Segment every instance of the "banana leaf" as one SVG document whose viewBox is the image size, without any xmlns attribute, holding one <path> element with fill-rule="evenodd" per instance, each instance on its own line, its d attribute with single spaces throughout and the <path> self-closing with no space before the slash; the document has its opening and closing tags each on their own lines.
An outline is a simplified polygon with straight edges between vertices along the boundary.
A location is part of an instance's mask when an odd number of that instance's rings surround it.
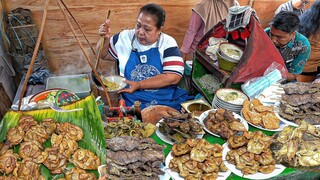
<svg viewBox="0 0 320 180">
<path fill-rule="evenodd" d="M 90 150 L 96 154 L 100 159 L 102 164 L 106 164 L 106 145 L 105 141 L 104 130 L 100 113 L 97 105 L 96 104 L 94 96 L 91 95 L 81 100 L 68 105 L 61 107 L 65 109 L 83 108 L 83 111 L 65 112 L 57 112 L 51 109 L 47 109 L 27 111 L 8 111 L 5 115 L 0 123 L 0 142 L 5 142 L 6 136 L 6 132 L 12 127 L 17 126 L 19 118 L 22 114 L 32 115 L 36 121 L 40 122 L 43 118 L 52 118 L 59 122 L 69 122 L 78 126 L 83 130 L 84 134 L 83 138 L 78 143 L 79 147 Z M 57 175 L 53 176 L 47 168 L 43 165 L 40 166 L 41 174 L 47 179 L 56 179 L 64 176 L 62 175 Z M 51 147 L 50 140 L 47 140 L 44 144 L 45 147 Z M 93 172 L 98 176 L 98 171 L 89 171 Z M 73 165 L 68 165 L 67 169 L 71 168 Z M 17 151 L 18 147 L 14 147 L 14 150 Z"/>
</svg>

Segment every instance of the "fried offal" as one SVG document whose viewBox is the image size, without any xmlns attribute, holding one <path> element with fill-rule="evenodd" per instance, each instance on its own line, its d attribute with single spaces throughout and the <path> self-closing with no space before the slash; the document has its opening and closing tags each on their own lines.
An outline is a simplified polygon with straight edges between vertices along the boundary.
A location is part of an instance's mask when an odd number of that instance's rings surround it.
<svg viewBox="0 0 320 180">
<path fill-rule="evenodd" d="M 12 147 L 13 146 L 21 143 L 25 135 L 25 133 L 21 127 L 19 126 L 15 126 L 17 127 L 12 127 L 7 133 L 7 142 L 8 142 L 10 147 Z"/>
<path fill-rule="evenodd" d="M 59 149 L 55 148 L 49 148 L 45 149 L 45 151 L 48 155 L 48 157 L 43 163 L 50 171 L 53 174 L 58 174 L 63 173 L 63 171 L 66 167 L 67 163 L 67 159 L 63 154 L 59 153 Z"/>
<path fill-rule="evenodd" d="M 34 162 L 38 164 L 40 164 L 44 162 L 44 161 L 48 156 L 48 154 L 44 152 L 43 153 L 44 148 L 39 142 L 35 141 L 31 141 L 27 142 L 24 142 L 20 144 L 20 147 L 18 153 L 21 158 L 26 159 L 30 159 Z"/>
<path fill-rule="evenodd" d="M 66 177 L 65 175 L 66 180 L 76 180 L 74 179 L 79 180 L 96 180 L 96 178 L 94 174 L 92 173 L 87 173 L 86 171 L 76 167 L 73 168 L 65 173 Z"/>
<path fill-rule="evenodd" d="M 77 141 L 76 141 L 72 139 L 68 136 L 64 134 L 56 135 L 58 134 L 52 134 L 51 141 L 52 147 L 56 147 L 58 148 L 60 153 L 64 155 L 68 158 L 78 149 L 78 145 Z"/>
<path fill-rule="evenodd" d="M 36 179 L 39 180 L 44 180 L 44 177 L 41 176 L 40 171 L 40 165 L 28 160 L 23 160 L 22 162 L 18 162 L 17 165 L 17 166 L 14 170 L 13 175 L 19 179 L 30 180 Z"/>
<path fill-rule="evenodd" d="M 64 123 L 62 123 L 58 124 L 57 129 L 57 133 L 60 134 L 64 134 L 64 133 L 72 139 L 76 141 L 77 141 L 81 140 L 83 136 L 83 132 L 81 128 L 75 125 L 68 122 Z"/>
<path fill-rule="evenodd" d="M 14 151 L 10 149 L 5 152 L 0 157 L 0 173 L 3 173 L 8 174 L 12 172 L 16 166 L 17 160 L 20 157 L 16 154 L 12 152 Z"/>
<path fill-rule="evenodd" d="M 43 144 L 46 140 L 50 138 L 50 134 L 47 133 L 45 128 L 43 126 L 39 125 L 34 125 L 36 126 L 32 126 L 26 133 L 25 138 L 24 136 L 24 141 L 31 141 L 35 140 L 39 142 L 41 144 Z"/>
<path fill-rule="evenodd" d="M 94 153 L 89 150 L 85 149 L 79 149 L 72 155 L 72 159 L 70 159 L 70 163 L 71 162 L 76 166 L 86 170 L 96 170 L 100 165 L 100 161 L 99 157 L 94 154 Z"/>
</svg>

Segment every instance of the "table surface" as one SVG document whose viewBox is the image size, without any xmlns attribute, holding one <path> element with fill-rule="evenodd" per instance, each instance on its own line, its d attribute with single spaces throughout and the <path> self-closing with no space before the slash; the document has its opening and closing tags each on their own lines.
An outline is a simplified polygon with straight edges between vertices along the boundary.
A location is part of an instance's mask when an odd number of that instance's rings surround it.
<svg viewBox="0 0 320 180">
<path fill-rule="evenodd" d="M 319 180 L 320 178 L 320 173 L 318 172 L 312 172 L 302 171 L 291 168 L 286 168 L 281 174 L 269 179 L 276 180 L 288 180 L 286 179 L 295 180 Z M 155 132 L 151 137 L 153 139 L 159 144 L 161 145 L 165 145 L 166 147 L 164 150 L 165 155 L 167 156 L 171 150 L 172 146 L 171 144 L 166 143 L 159 138 L 156 134 Z M 227 141 L 222 139 L 206 133 L 203 137 L 205 139 L 209 142 L 212 143 L 224 144 Z M 272 135 L 277 132 L 266 131 L 250 126 L 249 127 L 249 131 L 257 131 L 257 130 L 261 131 L 267 135 L 271 136 Z M 247 179 L 236 175 L 234 173 L 230 173 L 232 174 L 226 179 L 229 180 L 234 180 Z"/>
</svg>

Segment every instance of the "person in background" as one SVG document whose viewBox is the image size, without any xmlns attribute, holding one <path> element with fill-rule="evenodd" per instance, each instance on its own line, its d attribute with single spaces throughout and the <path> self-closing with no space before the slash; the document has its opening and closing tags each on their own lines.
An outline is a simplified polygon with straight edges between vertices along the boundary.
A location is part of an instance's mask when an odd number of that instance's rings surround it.
<svg viewBox="0 0 320 180">
<path fill-rule="evenodd" d="M 296 80 L 296 76 L 302 72 L 302 70 L 310 55 L 310 44 L 307 38 L 298 32 L 296 30 L 300 22 L 299 17 L 295 13 L 288 11 L 282 11 L 275 16 L 270 24 L 270 27 L 266 28 L 265 31 L 268 35 L 282 56 L 282 57 L 285 62 L 288 73 L 287 80 L 292 81 Z"/>
<path fill-rule="evenodd" d="M 309 4 L 311 2 L 307 0 L 289 0 L 289 1 L 280 5 L 275 12 L 275 14 L 276 16 L 279 12 L 284 11 L 289 11 L 294 12 L 297 16 L 301 16 L 305 11 L 305 5 Z"/>
<path fill-rule="evenodd" d="M 183 44 L 180 49 L 183 59 L 186 60 L 192 56 L 196 49 L 196 47 L 203 36 L 216 24 L 227 17 L 229 7 L 239 5 L 238 1 L 234 0 L 202 0 L 202 1 L 195 5 L 196 6 L 192 9 L 192 13 L 188 29 L 184 38 Z"/>
<path fill-rule="evenodd" d="M 317 74 L 320 73 L 320 0 L 316 0 L 308 10 L 301 16 L 300 17 L 300 23 L 297 31 L 307 37 L 310 43 L 311 47 L 311 52 L 310 57 L 307 62 L 304 68 L 302 73 L 298 77 L 298 81 L 310 82 L 314 80 L 315 79 Z"/>
<path fill-rule="evenodd" d="M 193 97 L 188 96 L 186 91 L 176 86 L 180 80 L 184 72 L 184 63 L 176 42 L 174 38 L 162 32 L 164 26 L 166 15 L 165 10 L 160 6 L 156 4 L 148 4 L 141 7 L 137 19 L 136 24 L 134 29 L 124 30 L 110 37 L 110 20 L 106 20 L 99 28 L 99 34 L 105 38 L 105 43 L 100 57 L 103 59 L 112 59 L 117 61 L 120 75 L 125 77 L 125 82 L 129 85 L 124 89 L 119 91 L 124 99 L 127 106 L 132 106 L 136 100 L 141 102 L 141 110 L 147 106 L 158 105 L 165 105 L 180 110 L 180 103 L 188 100 Z M 96 46 L 100 47 L 101 39 Z"/>
</svg>

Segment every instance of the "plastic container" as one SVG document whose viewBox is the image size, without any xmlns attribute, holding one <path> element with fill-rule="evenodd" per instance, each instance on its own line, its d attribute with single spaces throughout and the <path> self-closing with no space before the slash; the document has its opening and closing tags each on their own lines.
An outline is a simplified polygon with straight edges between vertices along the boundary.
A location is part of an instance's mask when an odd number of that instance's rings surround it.
<svg viewBox="0 0 320 180">
<path fill-rule="evenodd" d="M 89 95 L 91 91 L 89 79 L 89 76 L 86 74 L 81 74 L 77 75 L 73 75 L 61 76 L 49 77 L 47 80 L 46 89 L 60 88 L 69 90 L 74 93 L 80 98 L 83 98 Z"/>
</svg>

